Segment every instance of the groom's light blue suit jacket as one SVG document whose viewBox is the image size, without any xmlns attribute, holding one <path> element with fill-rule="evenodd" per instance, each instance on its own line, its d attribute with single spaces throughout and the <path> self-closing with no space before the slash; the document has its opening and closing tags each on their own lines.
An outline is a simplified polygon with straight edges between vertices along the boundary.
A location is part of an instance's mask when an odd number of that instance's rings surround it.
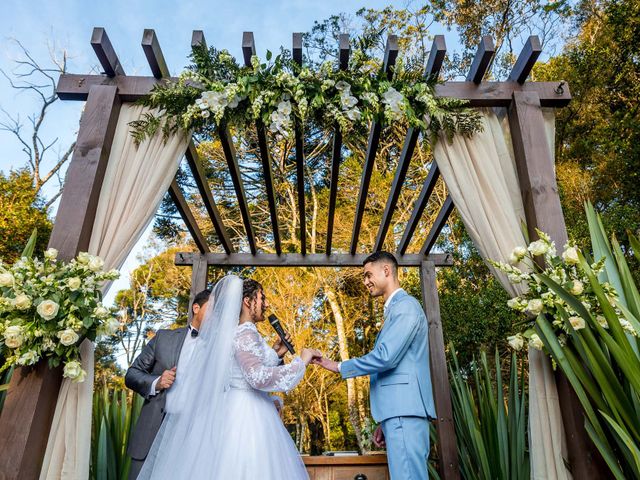
<svg viewBox="0 0 640 480">
<path fill-rule="evenodd" d="M 436 418 L 432 388 L 429 361 L 428 326 L 424 312 L 418 301 L 401 289 L 391 299 L 386 309 L 384 326 L 379 333 L 373 351 L 363 356 L 342 362 L 340 369 L 343 379 L 369 375 L 371 384 L 370 392 L 372 417 L 379 423 L 389 418 L 403 416 L 411 416 L 426 417 L 430 419 Z"/>
</svg>

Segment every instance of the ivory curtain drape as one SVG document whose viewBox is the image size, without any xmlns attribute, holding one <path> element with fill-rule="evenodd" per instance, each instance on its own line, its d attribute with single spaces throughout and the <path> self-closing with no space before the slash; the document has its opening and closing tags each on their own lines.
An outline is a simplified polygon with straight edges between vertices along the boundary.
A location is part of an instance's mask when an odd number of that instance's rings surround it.
<svg viewBox="0 0 640 480">
<path fill-rule="evenodd" d="M 100 256 L 105 262 L 105 269 L 120 268 L 153 217 L 164 195 L 176 174 L 181 159 L 187 149 L 188 135 L 176 134 L 165 141 L 160 134 L 136 146 L 130 132 L 129 122 L 139 119 L 146 109 L 140 105 L 122 104 L 100 195 L 88 251 L 92 254 Z M 94 363 L 94 344 L 86 339 L 81 346 L 82 365 L 87 373 L 84 383 L 74 383 L 64 378 L 59 395 L 40 477 L 41 480 L 65 479 L 72 480 L 87 479 L 89 474 Z"/>
<path fill-rule="evenodd" d="M 434 147 L 434 157 L 453 201 L 469 234 L 484 259 L 508 262 L 509 255 L 516 246 L 526 246 L 522 226 L 525 221 L 524 209 L 518 180 L 506 111 L 488 109 L 482 111 L 483 131 L 468 137 L 456 134 L 450 143 L 443 134 Z M 529 430 L 531 469 L 531 479 L 564 480 L 571 477 L 564 464 L 563 457 L 566 452 L 566 445 L 556 386 L 549 359 L 540 351 L 529 349 Z M 490 266 L 491 270 L 512 297 L 523 293 L 523 286 L 511 284 L 505 274 Z M 553 111 L 545 111 L 544 116 L 549 144 L 552 149 L 555 130 Z"/>
</svg>

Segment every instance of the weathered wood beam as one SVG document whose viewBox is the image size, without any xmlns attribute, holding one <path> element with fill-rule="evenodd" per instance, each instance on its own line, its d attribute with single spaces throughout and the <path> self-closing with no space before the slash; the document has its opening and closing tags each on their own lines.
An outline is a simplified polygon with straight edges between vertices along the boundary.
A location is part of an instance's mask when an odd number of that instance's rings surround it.
<svg viewBox="0 0 640 480">
<path fill-rule="evenodd" d="M 357 250 L 362 221 L 363 219 L 369 187 L 381 134 L 382 127 L 381 123 L 374 121 L 371 128 L 359 191 L 350 247 L 350 253 L 355 254 Z M 398 45 L 397 36 L 393 35 L 389 35 L 386 45 L 384 58 L 383 69 L 389 79 L 392 77 L 393 69 L 398 53 Z"/>
<path fill-rule="evenodd" d="M 540 99 L 535 92 L 515 92 L 508 112 L 511 134 L 520 186 L 529 236 L 534 241 L 537 237 L 535 227 L 547 233 L 559 248 L 565 245 L 568 238 L 560 201 L 555 174 L 554 158 L 547 139 Z M 573 478 L 589 479 L 609 478 L 608 470 L 596 448 L 589 438 L 584 427 L 584 414 L 577 397 L 565 376 L 559 370 L 556 375 L 559 402 L 567 441 L 568 457 Z"/>
<path fill-rule="evenodd" d="M 202 30 L 194 30 L 192 33 L 192 37 L 191 44 L 192 48 L 195 46 L 200 45 L 204 46 L 206 48 L 207 46 L 204 34 Z"/>
<path fill-rule="evenodd" d="M 439 83 L 435 87 L 435 95 L 439 98 L 447 97 L 460 99 L 469 102 L 469 107 L 509 107 L 514 92 L 534 92 L 538 94 L 542 106 L 558 108 L 568 105 L 571 99 L 569 86 L 564 82 L 562 91 L 558 90 L 559 82 L 526 82 L 521 85 L 516 82 L 483 82 L 477 85 L 472 82 L 456 82 Z M 175 82 L 178 78 L 164 79 L 157 79 L 151 76 L 117 76 L 113 78 L 102 75 L 63 74 L 59 78 L 56 92 L 61 100 L 69 100 L 86 101 L 90 87 L 94 85 L 117 85 L 121 101 L 126 102 L 136 101 L 148 95 L 152 88 L 156 85 L 168 81 Z"/>
<path fill-rule="evenodd" d="M 297 189 L 298 197 L 298 209 L 300 233 L 300 248 L 303 255 L 307 254 L 306 239 L 306 217 L 305 198 L 304 169 L 305 164 L 304 149 L 304 137 L 303 126 L 297 118 L 294 122 L 296 162 Z M 292 56 L 297 65 L 302 66 L 302 33 L 293 33 L 292 37 Z"/>
<path fill-rule="evenodd" d="M 272 163 L 267 138 L 266 130 L 264 124 L 261 120 L 256 120 L 256 128 L 261 161 L 262 165 L 272 227 L 275 251 L 279 255 L 282 251 L 276 202 L 274 185 L 272 171 Z M 253 32 L 243 32 L 242 49 L 245 66 L 250 67 L 252 56 L 256 54 L 255 43 Z"/>
<path fill-rule="evenodd" d="M 416 128 L 410 127 L 406 136 L 403 147 L 389 195 L 377 235 L 374 251 L 378 251 L 382 249 L 400 194 L 417 142 L 420 130 Z M 424 75 L 426 79 L 437 78 L 443 63 L 446 52 L 446 47 L 444 36 L 438 34 L 434 39 L 427 65 Z"/>
<path fill-rule="evenodd" d="M 469 72 L 466 78 L 467 81 L 471 81 L 476 84 L 480 84 L 489 67 L 492 58 L 495 53 L 495 48 L 493 40 L 490 36 L 483 36 L 477 50 Z"/>
<path fill-rule="evenodd" d="M 170 77 L 170 74 L 156 34 L 153 29 L 144 29 L 143 36 L 141 44 L 149 65 L 151 69 L 152 73 L 155 78 L 166 78 Z"/>
<path fill-rule="evenodd" d="M 354 255 L 346 254 L 310 254 L 304 255 L 297 253 L 284 253 L 280 255 L 265 253 L 259 253 L 255 255 L 245 253 L 227 254 L 207 253 L 206 258 L 209 266 L 228 267 L 241 267 L 252 266 L 261 267 L 293 267 L 297 266 L 306 267 L 310 266 L 319 267 L 357 267 L 362 265 L 368 254 L 358 254 Z M 424 260 L 432 261 L 437 266 L 452 266 L 452 258 L 450 254 L 435 254 L 427 256 L 413 254 L 413 255 L 396 256 L 399 265 L 405 267 L 419 267 Z M 181 252 L 176 254 L 175 265 L 184 266 L 192 265 L 197 255 L 192 252 Z"/>
<path fill-rule="evenodd" d="M 332 249 L 332 245 L 336 205 L 337 199 L 337 190 L 339 178 L 339 171 L 342 158 L 342 146 L 343 142 L 342 135 L 338 122 L 334 126 L 334 132 L 332 150 L 329 203 L 326 246 L 325 253 L 330 256 Z M 339 41 L 339 66 L 340 70 L 346 70 L 348 67 L 350 52 L 349 34 L 340 34 Z"/>
<path fill-rule="evenodd" d="M 515 81 L 522 85 L 525 82 L 542 51 L 541 44 L 538 36 L 534 35 L 529 37 L 513 67 L 509 79 L 511 81 Z"/>
<path fill-rule="evenodd" d="M 429 328 L 428 332 L 430 367 L 436 414 L 436 428 L 438 439 L 438 473 L 443 480 L 458 480 L 460 476 L 456 437 L 450 393 L 450 387 L 438 295 L 435 269 L 437 265 L 430 261 L 426 261 L 422 263 L 420 271 L 423 301 L 424 308 Z"/>
<path fill-rule="evenodd" d="M 198 226 L 196 221 L 186 200 L 183 195 L 177 182 L 174 178 L 168 191 L 171 198 L 184 222 L 192 237 L 197 247 L 201 253 L 206 253 L 210 251 L 205 238 Z"/>
<path fill-rule="evenodd" d="M 192 307 L 194 302 L 195 296 L 200 292 L 206 289 L 208 276 L 208 266 L 205 254 L 193 254 L 192 273 L 189 299 L 188 316 L 188 321 L 191 322 L 193 315 Z"/>
<path fill-rule="evenodd" d="M 231 253 L 235 250 L 214 199 L 199 156 L 193 140 L 190 140 L 185 156 L 208 214 L 210 218 L 220 242 L 226 253 Z"/>
<path fill-rule="evenodd" d="M 98 59 L 105 73 L 108 77 L 114 77 L 120 75 L 126 75 L 123 68 L 104 28 L 100 27 L 95 27 L 93 30 L 91 40 L 91 44 Z"/>
<path fill-rule="evenodd" d="M 404 255 L 409 245 L 421 218 L 424 210 L 439 178 L 439 170 L 435 162 L 432 162 L 431 168 L 427 177 L 422 187 L 420 195 L 416 201 L 410 218 L 405 229 L 403 236 L 398 246 L 397 255 Z"/>
<path fill-rule="evenodd" d="M 221 143 L 225 156 L 236 194 L 247 237 L 247 240 L 251 253 L 255 254 L 257 250 L 255 236 L 251 221 L 249 209 L 238 163 L 232 137 L 226 125 L 220 125 L 218 131 Z"/>
<path fill-rule="evenodd" d="M 426 239 L 420 251 L 420 254 L 425 255 L 429 254 L 446 223 L 454 207 L 453 201 L 450 196 L 447 196 L 443 205 L 440 210 L 436 219 L 430 230 Z"/>
</svg>

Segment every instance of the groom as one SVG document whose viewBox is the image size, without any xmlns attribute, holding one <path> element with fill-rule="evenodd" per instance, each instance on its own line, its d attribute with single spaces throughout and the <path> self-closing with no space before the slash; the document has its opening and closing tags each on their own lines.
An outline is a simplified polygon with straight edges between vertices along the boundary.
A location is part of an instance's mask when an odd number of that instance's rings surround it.
<svg viewBox="0 0 640 480">
<path fill-rule="evenodd" d="M 186 371 L 198 338 L 198 331 L 204 317 L 211 290 L 203 290 L 195 296 L 192 307 L 193 316 L 189 326 L 172 330 L 161 328 L 143 349 L 126 373 L 125 382 L 126 386 L 142 396 L 145 400 L 138 419 L 130 438 L 127 452 L 132 459 L 128 480 L 135 480 L 140 472 L 146 457 L 164 419 L 167 395 L 174 394 L 179 384 L 174 385 L 177 372 Z"/>
<path fill-rule="evenodd" d="M 400 288 L 397 272 L 398 265 L 394 255 L 380 250 L 364 260 L 364 284 L 373 297 L 383 296 L 384 302 L 384 325 L 379 333 L 373 350 L 364 356 L 338 363 L 324 357 L 314 362 L 346 378 L 370 375 L 371 388 L 370 392 L 372 417 L 381 424 L 374 433 L 374 443 L 379 447 L 386 446 L 391 480 L 417 480 L 428 479 L 427 463 L 429 452 L 429 423 L 435 416 L 429 364 L 428 326 L 424 312 L 418 301 Z"/>
</svg>

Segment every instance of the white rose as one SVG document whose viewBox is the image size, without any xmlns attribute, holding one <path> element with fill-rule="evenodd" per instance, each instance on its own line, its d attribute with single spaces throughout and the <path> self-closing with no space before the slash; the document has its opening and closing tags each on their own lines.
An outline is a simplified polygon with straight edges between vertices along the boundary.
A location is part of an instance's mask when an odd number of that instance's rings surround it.
<svg viewBox="0 0 640 480">
<path fill-rule="evenodd" d="M 90 260 L 88 264 L 89 268 L 94 271 L 98 271 L 101 270 L 104 265 L 104 261 L 99 257 L 97 256 L 93 256 Z"/>
<path fill-rule="evenodd" d="M 31 299 L 26 295 L 24 294 L 18 294 L 13 301 L 13 303 L 16 309 L 21 310 L 25 310 L 31 307 L 32 303 Z"/>
<path fill-rule="evenodd" d="M 46 320 L 50 320 L 54 318 L 57 314 L 59 310 L 59 306 L 56 302 L 49 300 L 45 300 L 39 304 L 37 308 L 37 312 L 42 318 Z"/>
<path fill-rule="evenodd" d="M 507 306 L 512 309 L 519 309 L 520 303 L 519 304 L 520 300 L 518 297 L 514 297 L 516 298 L 512 298 L 507 301 Z"/>
<path fill-rule="evenodd" d="M 580 295 L 584 290 L 584 286 L 582 282 L 578 280 L 574 280 L 570 292 L 574 295 Z"/>
<path fill-rule="evenodd" d="M 516 264 L 518 263 L 526 256 L 527 250 L 524 246 L 519 246 L 514 248 L 510 255 L 509 260 L 511 264 Z"/>
<path fill-rule="evenodd" d="M 75 383 L 79 383 L 83 382 L 86 376 L 86 372 L 81 368 L 80 362 L 76 361 L 70 361 L 65 364 L 63 372 L 63 376 L 71 379 Z"/>
<path fill-rule="evenodd" d="M 39 359 L 38 353 L 32 350 L 29 350 L 20 357 L 16 362 L 20 365 L 32 365 L 36 363 Z"/>
<path fill-rule="evenodd" d="M 572 326 L 575 330 L 579 330 L 585 328 L 586 325 L 584 319 L 581 317 L 575 316 L 571 316 L 570 318 L 569 316 L 569 321 Z"/>
<path fill-rule="evenodd" d="M 109 315 L 109 310 L 103 306 L 99 304 L 94 310 L 94 315 L 99 318 L 103 318 Z"/>
<path fill-rule="evenodd" d="M 538 350 L 542 350 L 544 345 L 542 341 L 539 336 L 535 333 L 533 333 L 530 338 L 529 345 L 534 348 Z"/>
<path fill-rule="evenodd" d="M 574 247 L 567 247 L 564 252 L 563 251 L 562 257 L 566 264 L 575 265 L 579 263 L 579 259 L 577 249 Z"/>
<path fill-rule="evenodd" d="M 54 248 L 48 248 L 44 253 L 45 258 L 52 260 L 54 260 L 57 258 L 58 254 L 58 250 Z"/>
<path fill-rule="evenodd" d="M 77 261 L 82 264 L 88 264 L 91 258 L 91 254 L 90 256 L 87 252 L 80 252 L 77 257 Z"/>
<path fill-rule="evenodd" d="M 71 291 L 74 291 L 81 287 L 81 282 L 80 278 L 76 277 L 72 277 L 67 279 L 67 285 Z"/>
<path fill-rule="evenodd" d="M 118 331 L 120 327 L 120 323 L 117 319 L 112 317 L 102 324 L 98 329 L 98 335 L 110 336 L 114 335 Z"/>
<path fill-rule="evenodd" d="M 521 334 L 517 334 L 517 335 L 507 337 L 507 340 L 511 348 L 515 350 L 521 350 L 524 345 L 524 339 Z"/>
<path fill-rule="evenodd" d="M 14 282 L 14 278 L 12 274 L 8 272 L 4 272 L 6 273 L 0 273 L 0 286 L 2 287 L 6 287 L 13 286 Z"/>
<path fill-rule="evenodd" d="M 5 339 L 5 345 L 10 348 L 14 349 L 20 347 L 23 342 L 23 330 L 21 326 L 13 325 L 6 328 L 3 334 Z"/>
<path fill-rule="evenodd" d="M 529 312 L 535 315 L 537 315 L 542 312 L 542 311 L 544 307 L 543 301 L 540 299 L 531 299 L 528 303 L 526 309 Z"/>
<path fill-rule="evenodd" d="M 60 343 L 65 346 L 69 346 L 74 344 L 78 341 L 79 337 L 76 332 L 72 329 L 66 329 L 58 332 L 57 334 L 60 340 Z"/>
<path fill-rule="evenodd" d="M 533 242 L 529 245 L 528 250 L 535 256 L 544 255 L 549 249 L 549 245 L 545 242 L 542 240 L 538 240 L 534 242 Z"/>
</svg>

